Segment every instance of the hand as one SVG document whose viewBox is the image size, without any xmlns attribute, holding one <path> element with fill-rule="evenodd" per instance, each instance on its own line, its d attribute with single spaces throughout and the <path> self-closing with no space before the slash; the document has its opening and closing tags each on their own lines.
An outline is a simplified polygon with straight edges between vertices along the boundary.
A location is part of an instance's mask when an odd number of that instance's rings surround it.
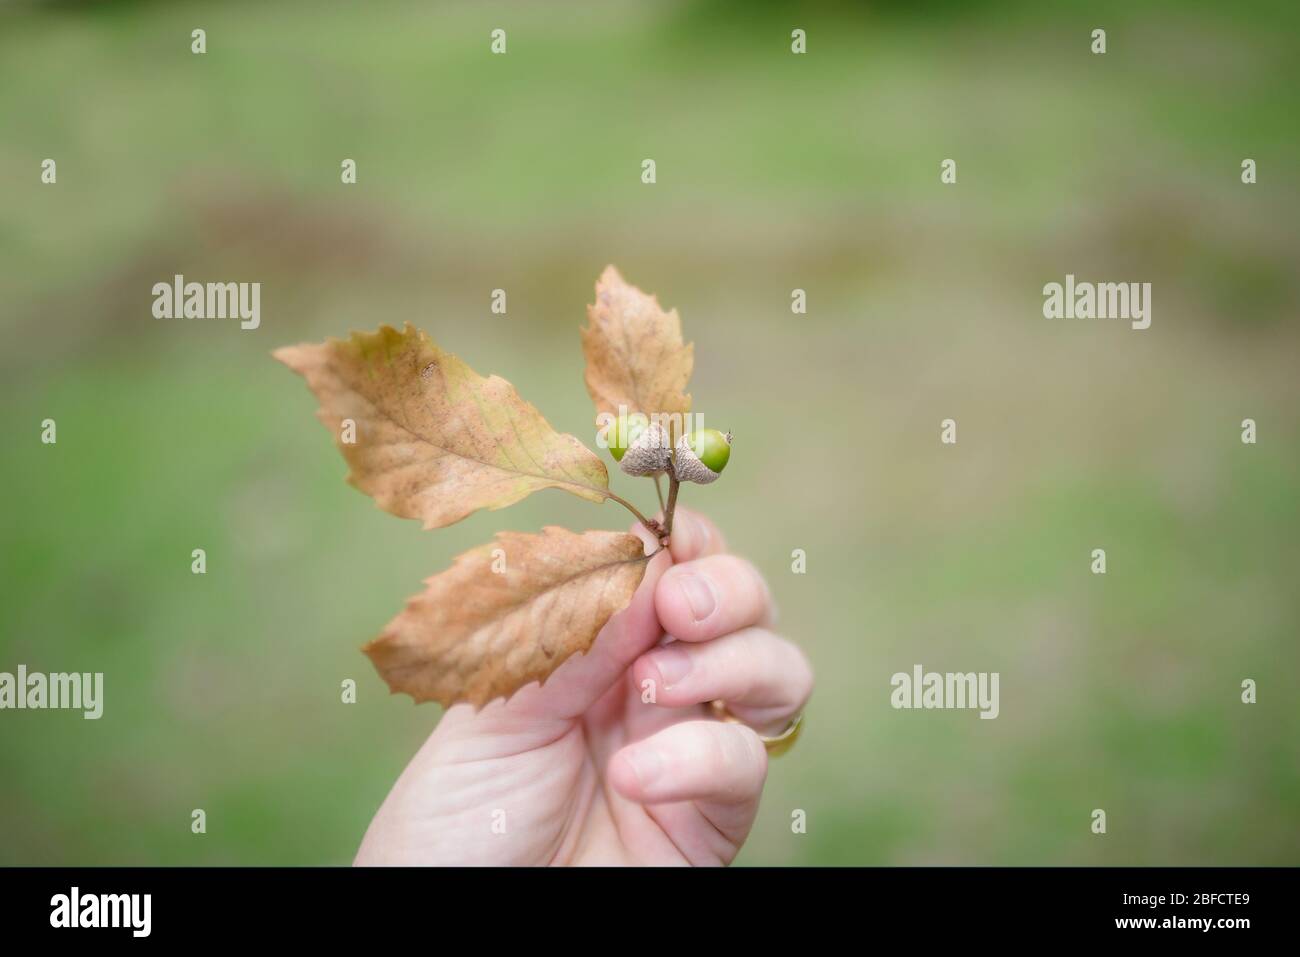
<svg viewBox="0 0 1300 957">
<path fill-rule="evenodd" d="M 770 632 L 772 599 L 754 566 L 725 552 L 720 532 L 703 516 L 678 508 L 670 549 L 653 558 L 629 606 L 605 625 L 587 654 L 570 657 L 543 686 L 531 685 L 476 712 L 464 703 L 448 709 L 437 728 L 401 775 L 369 827 L 356 859 L 357 864 L 461 864 L 512 865 L 581 864 L 727 864 L 735 857 L 753 823 L 767 770 L 767 754 L 757 734 L 779 734 L 804 707 L 814 683 L 810 666 L 798 647 Z M 707 702 L 721 698 L 742 724 L 717 721 L 709 715 Z"/>
</svg>

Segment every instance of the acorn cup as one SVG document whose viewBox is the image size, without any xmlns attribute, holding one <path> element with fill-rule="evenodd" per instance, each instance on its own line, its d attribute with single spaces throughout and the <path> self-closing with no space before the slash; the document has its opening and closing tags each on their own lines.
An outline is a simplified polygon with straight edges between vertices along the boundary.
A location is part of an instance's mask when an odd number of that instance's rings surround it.
<svg viewBox="0 0 1300 957">
<path fill-rule="evenodd" d="M 624 473 L 635 476 L 649 476 L 661 474 L 669 467 L 671 455 L 671 440 L 667 432 L 656 423 L 651 423 L 632 441 L 620 462 L 620 468 Z"/>
<path fill-rule="evenodd" d="M 671 437 L 657 422 L 651 422 L 647 416 L 641 413 L 634 413 L 627 416 L 609 443 L 609 450 L 623 472 L 633 476 L 651 476 L 660 474 L 668 469 L 671 456 Z"/>
<path fill-rule="evenodd" d="M 701 429 L 682 436 L 677 442 L 674 468 L 678 481 L 708 484 L 717 480 L 729 460 L 733 433 L 723 433 L 715 429 Z"/>
</svg>

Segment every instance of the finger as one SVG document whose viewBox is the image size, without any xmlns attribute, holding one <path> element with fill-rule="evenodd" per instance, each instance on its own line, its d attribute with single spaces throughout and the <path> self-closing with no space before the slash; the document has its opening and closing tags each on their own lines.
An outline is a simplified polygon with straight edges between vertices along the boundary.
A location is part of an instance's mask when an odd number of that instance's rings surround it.
<svg viewBox="0 0 1300 957">
<path fill-rule="evenodd" d="M 672 535 L 670 539 L 670 549 L 674 563 L 681 563 L 712 554 L 719 554 L 725 551 L 726 545 L 722 535 L 713 522 L 700 513 L 680 506 L 675 509 Z"/>
<path fill-rule="evenodd" d="M 609 619 L 588 651 L 571 657 L 553 673 L 544 685 L 526 687 L 509 700 L 510 709 L 539 716 L 567 719 L 586 711 L 625 673 L 630 664 L 662 638 L 663 630 L 656 613 L 654 596 L 658 581 L 670 564 L 669 554 L 664 550 L 650 560 L 643 578 L 627 607 Z M 654 537 L 638 524 L 631 530 L 641 538 L 648 555 L 659 547 Z"/>
<path fill-rule="evenodd" d="M 644 804 L 655 804 L 688 801 L 735 806 L 757 803 L 766 775 L 768 755 L 754 731 L 741 725 L 702 720 L 675 724 L 641 741 L 623 748 L 611 759 L 608 770 L 609 781 L 618 792 L 630 800 Z"/>
<path fill-rule="evenodd" d="M 679 640 L 696 642 L 709 640 L 751 625 L 765 624 L 770 621 L 770 596 L 765 582 L 751 563 L 729 555 L 711 555 L 693 561 L 675 565 L 662 575 L 655 590 L 655 608 L 665 631 Z"/>
<path fill-rule="evenodd" d="M 674 642 L 654 649 L 639 658 L 632 667 L 637 686 L 644 688 L 647 681 L 655 690 L 653 703 L 661 707 L 680 708 L 720 699 L 725 701 L 730 713 L 763 734 L 778 734 L 787 727 L 790 720 L 803 711 L 813 688 L 813 671 L 804 653 L 793 643 L 762 628 L 749 628 L 702 643 Z"/>
</svg>

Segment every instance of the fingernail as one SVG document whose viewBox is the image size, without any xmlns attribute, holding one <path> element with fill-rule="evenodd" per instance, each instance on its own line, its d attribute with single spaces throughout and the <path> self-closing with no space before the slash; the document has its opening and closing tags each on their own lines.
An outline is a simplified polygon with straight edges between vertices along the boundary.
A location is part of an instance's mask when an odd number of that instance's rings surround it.
<svg viewBox="0 0 1300 957">
<path fill-rule="evenodd" d="M 643 786 L 653 783 L 659 776 L 662 770 L 663 762 L 660 753 L 652 747 L 644 747 L 625 752 L 625 758 L 631 765 L 638 782 Z"/>
<path fill-rule="evenodd" d="M 698 622 L 705 620 L 712 614 L 716 607 L 716 598 L 712 587 L 706 578 L 696 575 L 686 575 L 679 578 L 679 587 L 691 609 L 694 620 Z"/>
<path fill-rule="evenodd" d="M 652 657 L 652 662 L 660 675 L 665 688 L 670 688 L 679 682 L 691 670 L 691 657 L 686 651 L 675 647 L 669 647 L 654 653 Z"/>
</svg>

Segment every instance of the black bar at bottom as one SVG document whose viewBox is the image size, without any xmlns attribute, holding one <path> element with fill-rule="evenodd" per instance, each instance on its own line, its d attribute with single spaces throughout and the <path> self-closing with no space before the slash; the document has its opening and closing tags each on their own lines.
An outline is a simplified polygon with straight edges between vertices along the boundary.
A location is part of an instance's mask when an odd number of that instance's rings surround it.
<svg viewBox="0 0 1300 957">
<path fill-rule="evenodd" d="M 431 948 L 463 934 L 494 944 L 515 934 L 535 945 L 549 937 L 560 946 L 568 928 L 589 945 L 596 922 L 625 931 L 657 951 L 674 936 L 669 926 L 686 920 L 717 931 L 720 942 L 771 934 L 777 928 L 819 939 L 824 932 L 916 935 L 927 943 L 947 939 L 1037 939 L 1042 933 L 1186 941 L 1195 936 L 1228 945 L 1242 934 L 1283 932 L 1293 926 L 1298 870 L 1291 868 L 934 868 L 659 870 L 245 868 L 0 868 L 0 917 L 6 942 L 41 936 L 52 942 L 75 935 L 79 943 L 143 940 L 212 944 L 283 939 L 303 944 L 354 939 L 374 943 L 405 934 L 426 935 Z"/>
</svg>

